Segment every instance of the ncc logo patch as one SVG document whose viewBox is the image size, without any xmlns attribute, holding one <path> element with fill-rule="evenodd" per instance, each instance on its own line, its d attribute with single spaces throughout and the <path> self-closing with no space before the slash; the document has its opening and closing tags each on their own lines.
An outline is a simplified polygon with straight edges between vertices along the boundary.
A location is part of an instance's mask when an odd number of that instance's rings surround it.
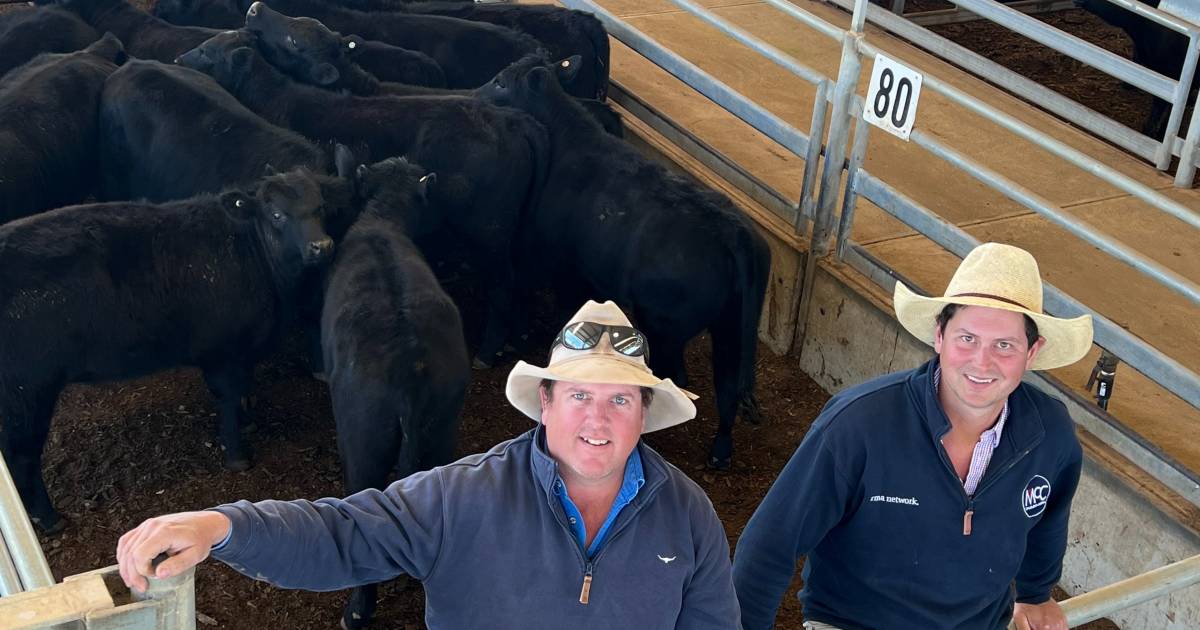
<svg viewBox="0 0 1200 630">
<path fill-rule="evenodd" d="M 1051 491 L 1051 487 L 1047 479 L 1040 475 L 1035 475 L 1027 484 L 1022 493 L 1021 499 L 1023 510 L 1027 517 L 1033 518 L 1041 514 L 1044 510 L 1047 504 Z"/>
</svg>

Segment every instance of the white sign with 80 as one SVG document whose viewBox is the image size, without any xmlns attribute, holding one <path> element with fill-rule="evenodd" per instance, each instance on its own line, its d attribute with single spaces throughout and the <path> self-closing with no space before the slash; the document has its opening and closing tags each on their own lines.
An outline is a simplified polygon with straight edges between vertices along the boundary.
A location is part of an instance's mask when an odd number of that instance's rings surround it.
<svg viewBox="0 0 1200 630">
<path fill-rule="evenodd" d="M 921 74 L 893 60 L 876 54 L 863 115 L 866 121 L 907 141 L 915 120 L 922 81 Z"/>
</svg>

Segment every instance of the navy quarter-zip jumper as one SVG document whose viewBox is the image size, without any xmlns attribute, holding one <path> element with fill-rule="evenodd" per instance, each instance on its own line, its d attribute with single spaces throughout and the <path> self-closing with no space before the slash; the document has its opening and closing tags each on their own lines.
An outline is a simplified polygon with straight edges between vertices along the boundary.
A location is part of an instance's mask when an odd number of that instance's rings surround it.
<svg viewBox="0 0 1200 630">
<path fill-rule="evenodd" d="M 215 508 L 232 519 L 228 543 L 211 554 L 243 574 L 284 587 L 324 591 L 383 581 L 405 573 L 423 582 L 426 594 L 426 624 L 431 630 L 489 628 L 574 630 L 624 628 L 727 630 L 740 628 L 726 535 L 704 491 L 649 447 L 639 441 L 645 484 L 615 518 L 600 549 L 589 559 L 569 525 L 561 500 L 554 492 L 558 464 L 545 452 L 541 426 L 483 453 L 397 481 L 384 490 L 366 490 L 341 500 L 240 502 Z"/>
<path fill-rule="evenodd" d="M 840 392 L 829 401 L 745 528 L 735 551 L 734 578 L 746 630 L 769 629 L 800 557 L 806 556 L 801 594 L 806 618 L 849 630 L 958 629 L 1003 629 L 1012 615 L 1013 602 L 1043 603 L 1061 574 L 1070 506 L 1079 478 L 1082 455 L 1066 406 L 1024 382 L 1009 396 L 1010 414 L 998 445 L 974 496 L 968 497 L 939 440 L 951 429 L 930 379 L 939 362 L 936 357 L 921 368 L 882 377 Z"/>
</svg>

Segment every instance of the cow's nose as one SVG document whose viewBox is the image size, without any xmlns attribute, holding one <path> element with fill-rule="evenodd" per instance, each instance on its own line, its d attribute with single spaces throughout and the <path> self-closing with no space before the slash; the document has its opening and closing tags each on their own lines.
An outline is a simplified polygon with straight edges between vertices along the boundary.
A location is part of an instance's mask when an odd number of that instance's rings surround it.
<svg viewBox="0 0 1200 630">
<path fill-rule="evenodd" d="M 318 241 L 313 241 L 309 243 L 310 255 L 317 257 L 326 255 L 333 249 L 333 240 L 327 237 Z"/>
</svg>

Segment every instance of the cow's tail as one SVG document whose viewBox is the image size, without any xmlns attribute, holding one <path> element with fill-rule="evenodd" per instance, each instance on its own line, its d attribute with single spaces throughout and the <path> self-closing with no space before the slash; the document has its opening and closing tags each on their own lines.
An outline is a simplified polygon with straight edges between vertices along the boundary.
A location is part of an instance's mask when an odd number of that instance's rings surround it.
<svg viewBox="0 0 1200 630">
<path fill-rule="evenodd" d="M 749 218 L 741 217 L 731 242 L 731 252 L 734 264 L 736 293 L 723 310 L 718 326 L 713 330 L 714 356 L 714 377 L 724 381 L 733 380 L 732 392 L 716 382 L 718 393 L 725 388 L 726 396 L 733 395 L 724 405 L 718 400 L 719 407 L 729 405 L 734 408 L 721 410 L 731 417 L 748 404 L 753 408 L 752 399 L 755 377 L 755 365 L 759 324 L 770 274 L 770 249 Z M 757 422 L 757 416 L 745 418 Z"/>
</svg>

